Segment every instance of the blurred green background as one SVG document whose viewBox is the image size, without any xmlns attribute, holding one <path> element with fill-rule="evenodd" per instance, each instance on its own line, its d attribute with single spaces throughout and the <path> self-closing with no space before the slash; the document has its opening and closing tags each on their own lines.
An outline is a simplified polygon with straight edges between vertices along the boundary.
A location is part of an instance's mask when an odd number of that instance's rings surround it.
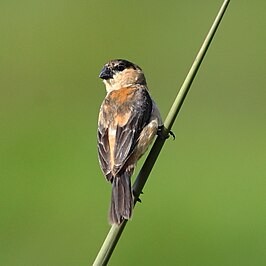
<svg viewBox="0 0 266 266">
<path fill-rule="evenodd" d="M 107 218 L 111 187 L 105 180 L 98 165 L 96 139 L 98 111 L 105 94 L 104 86 L 97 75 L 105 62 L 115 58 L 125 58 L 138 64 L 144 69 L 151 93 L 165 117 L 192 63 L 197 52 L 221 5 L 222 1 L 118 1 L 59 1 L 11 1 L 1 0 L 0 5 L 0 186 L 0 265 L 51 266 L 91 265 L 109 229 Z M 142 196 L 142 202 L 135 210 L 133 221 L 128 224 L 111 260 L 111 265 L 266 265 L 266 124 L 265 25 L 266 1 L 231 1 L 222 22 L 173 128 L 177 140 L 169 139 L 163 149 Z"/>
</svg>

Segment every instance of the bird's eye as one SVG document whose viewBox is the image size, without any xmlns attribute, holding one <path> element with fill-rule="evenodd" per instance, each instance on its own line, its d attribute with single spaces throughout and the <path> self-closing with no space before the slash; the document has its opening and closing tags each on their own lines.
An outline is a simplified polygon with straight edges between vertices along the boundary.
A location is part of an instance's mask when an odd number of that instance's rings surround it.
<svg viewBox="0 0 266 266">
<path fill-rule="evenodd" d="M 118 65 L 114 68 L 118 71 L 122 71 L 127 67 L 123 64 L 120 64 Z"/>
</svg>

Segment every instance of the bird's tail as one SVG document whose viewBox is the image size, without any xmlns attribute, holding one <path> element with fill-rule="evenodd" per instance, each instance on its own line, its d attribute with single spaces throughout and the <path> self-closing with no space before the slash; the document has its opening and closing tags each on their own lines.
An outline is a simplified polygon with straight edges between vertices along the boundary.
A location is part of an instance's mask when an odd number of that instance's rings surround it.
<svg viewBox="0 0 266 266">
<path fill-rule="evenodd" d="M 119 225 L 124 219 L 130 219 L 132 215 L 133 203 L 133 196 L 131 188 L 131 175 L 127 172 L 125 171 L 124 173 L 118 176 L 114 177 L 112 184 L 112 190 L 111 203 L 109 215 L 109 220 L 110 224 L 115 224 Z"/>
</svg>

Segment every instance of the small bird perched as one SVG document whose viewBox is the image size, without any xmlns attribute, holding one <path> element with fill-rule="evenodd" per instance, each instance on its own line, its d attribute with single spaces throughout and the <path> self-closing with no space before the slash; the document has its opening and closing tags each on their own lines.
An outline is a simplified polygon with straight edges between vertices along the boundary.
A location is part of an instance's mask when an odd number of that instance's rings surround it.
<svg viewBox="0 0 266 266">
<path fill-rule="evenodd" d="M 110 223 L 119 225 L 124 219 L 130 219 L 132 215 L 132 211 L 134 202 L 131 187 L 131 178 L 138 159 L 143 155 L 154 138 L 160 126 L 162 126 L 162 120 L 158 109 L 154 101 L 151 99 L 144 74 L 140 67 L 126 60 L 119 59 L 111 61 L 104 65 L 99 76 L 103 81 L 106 87 L 107 94 L 101 106 L 99 115 L 98 126 L 98 155 L 101 168 L 107 180 L 112 183 L 112 192 L 109 219 Z"/>
</svg>

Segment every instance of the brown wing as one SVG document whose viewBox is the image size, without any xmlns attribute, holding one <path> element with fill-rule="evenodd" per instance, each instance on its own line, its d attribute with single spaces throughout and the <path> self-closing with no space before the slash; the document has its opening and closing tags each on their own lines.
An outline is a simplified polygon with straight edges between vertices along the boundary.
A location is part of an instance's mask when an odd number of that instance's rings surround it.
<svg viewBox="0 0 266 266">
<path fill-rule="evenodd" d="M 149 121 L 152 109 L 152 101 L 146 89 L 142 88 L 138 89 L 134 88 L 126 88 L 111 92 L 105 100 L 102 105 L 99 118 L 98 133 L 98 150 L 100 165 L 108 181 L 112 181 L 112 176 L 120 171 L 137 144 L 140 133 Z"/>
<path fill-rule="evenodd" d="M 99 123 L 98 128 L 98 133 L 97 137 L 98 141 L 98 156 L 101 168 L 108 181 L 110 181 L 112 177 L 111 173 L 110 162 L 110 150 L 108 136 L 108 127 L 106 127 L 101 123 Z"/>
</svg>

